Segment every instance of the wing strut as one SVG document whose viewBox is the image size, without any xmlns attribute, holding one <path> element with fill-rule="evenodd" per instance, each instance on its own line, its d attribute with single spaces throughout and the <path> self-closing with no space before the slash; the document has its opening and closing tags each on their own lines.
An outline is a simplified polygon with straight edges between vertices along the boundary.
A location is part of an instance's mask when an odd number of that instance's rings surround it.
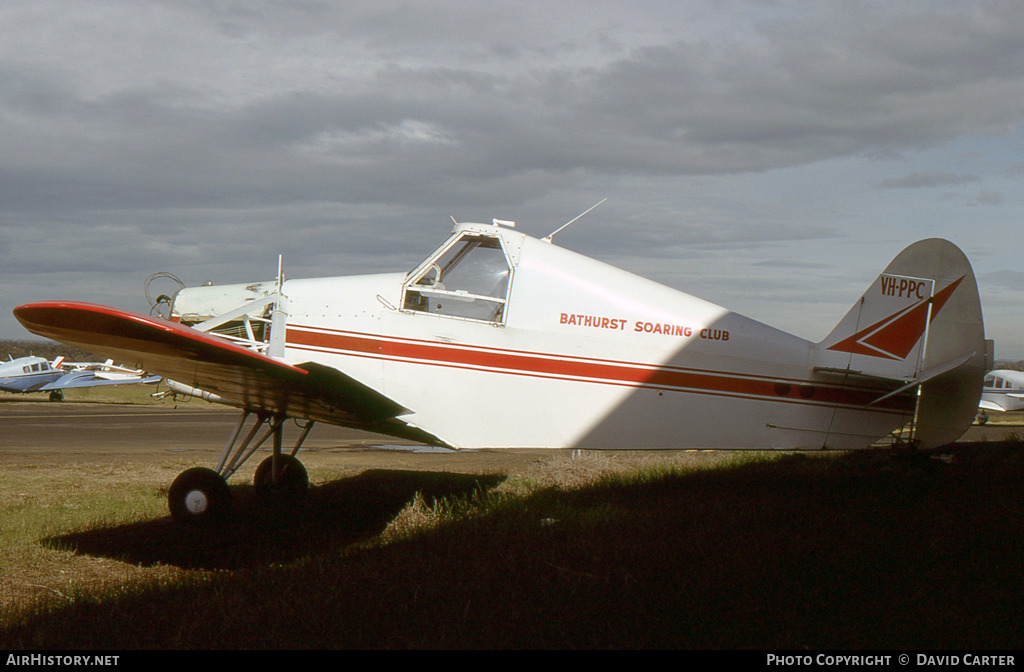
<svg viewBox="0 0 1024 672">
<path fill-rule="evenodd" d="M 229 438 L 215 469 L 225 480 L 235 473 L 249 458 L 257 450 L 273 435 L 275 456 L 280 456 L 284 418 L 262 413 L 257 414 L 256 421 L 240 444 L 235 447 L 244 426 L 252 412 L 243 411 L 236 427 Z M 289 456 L 294 457 L 315 425 L 315 421 L 308 421 L 304 427 Z M 264 424 L 268 424 L 266 430 L 255 443 L 253 441 Z"/>
</svg>

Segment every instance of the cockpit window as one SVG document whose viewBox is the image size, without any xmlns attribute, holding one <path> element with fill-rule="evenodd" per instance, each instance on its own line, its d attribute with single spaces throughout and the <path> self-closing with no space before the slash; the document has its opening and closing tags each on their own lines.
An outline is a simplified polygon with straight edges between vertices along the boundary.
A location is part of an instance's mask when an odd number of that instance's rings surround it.
<svg viewBox="0 0 1024 672">
<path fill-rule="evenodd" d="M 403 309 L 503 324 L 511 276 L 511 269 L 499 238 L 477 234 L 465 233 L 429 260 L 406 282 Z"/>
</svg>

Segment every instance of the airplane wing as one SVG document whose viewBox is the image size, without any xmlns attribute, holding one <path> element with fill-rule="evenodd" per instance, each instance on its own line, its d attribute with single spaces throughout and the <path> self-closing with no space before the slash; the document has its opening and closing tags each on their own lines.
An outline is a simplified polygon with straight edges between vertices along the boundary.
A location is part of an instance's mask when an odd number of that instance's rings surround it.
<svg viewBox="0 0 1024 672">
<path fill-rule="evenodd" d="M 395 418 L 408 410 L 387 397 L 336 369 L 313 363 L 291 365 L 229 342 L 219 337 L 159 318 L 88 303 L 53 301 L 21 305 L 14 310 L 15 317 L 32 333 L 117 360 L 204 391 L 213 392 L 231 404 L 249 411 L 305 418 L 423 440 L 429 439 Z"/>
<path fill-rule="evenodd" d="M 38 391 L 44 391 L 112 385 L 134 384 L 138 383 L 147 384 L 155 383 L 161 380 L 161 376 L 148 376 L 142 375 L 111 379 L 104 378 L 91 371 L 74 371 L 63 376 L 57 380 L 42 387 Z"/>
</svg>

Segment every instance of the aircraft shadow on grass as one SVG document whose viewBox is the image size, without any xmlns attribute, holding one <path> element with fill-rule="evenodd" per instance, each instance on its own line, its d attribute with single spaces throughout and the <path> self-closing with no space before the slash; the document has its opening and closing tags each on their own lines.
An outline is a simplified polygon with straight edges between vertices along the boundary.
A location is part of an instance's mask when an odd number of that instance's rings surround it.
<svg viewBox="0 0 1024 672">
<path fill-rule="evenodd" d="M 503 481 L 505 476 L 389 470 L 369 470 L 356 476 L 312 487 L 304 501 L 283 507 L 280 502 L 260 503 L 252 485 L 232 486 L 234 511 L 222 524 L 205 527 L 176 522 L 169 517 L 60 535 L 40 540 L 44 546 L 97 557 L 103 557 L 146 566 L 161 564 L 188 569 L 238 569 L 285 562 L 342 548 L 378 535 L 418 493 L 430 504 L 435 499 L 470 495 L 491 489 Z"/>
</svg>

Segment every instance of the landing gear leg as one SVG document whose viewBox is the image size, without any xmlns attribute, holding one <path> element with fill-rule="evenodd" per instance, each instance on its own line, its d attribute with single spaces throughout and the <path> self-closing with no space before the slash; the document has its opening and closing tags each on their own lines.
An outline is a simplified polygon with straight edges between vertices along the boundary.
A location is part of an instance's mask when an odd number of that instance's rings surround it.
<svg viewBox="0 0 1024 672">
<path fill-rule="evenodd" d="M 274 436 L 273 453 L 259 465 L 254 476 L 254 485 L 261 500 L 266 501 L 272 498 L 282 498 L 296 502 L 308 492 L 308 476 L 302 464 L 294 455 L 298 447 L 289 456 L 281 453 L 282 435 L 282 419 L 275 419 L 272 424 L 272 431 Z M 308 425 L 300 441 L 308 434 Z"/>
<path fill-rule="evenodd" d="M 251 413 L 246 411 L 242 415 L 226 445 L 215 469 L 195 468 L 183 472 L 173 483 L 168 494 L 169 509 L 174 520 L 201 523 L 224 518 L 231 511 L 231 493 L 225 481 L 270 437 L 274 437 L 273 454 L 258 466 L 254 479 L 258 495 L 263 500 L 278 498 L 297 500 L 308 492 L 308 477 L 302 464 L 295 456 L 315 423 L 310 420 L 303 428 L 303 432 L 289 455 L 281 453 L 284 417 L 273 417 L 268 414 L 258 414 L 256 422 L 236 448 L 236 444 Z M 254 441 L 263 424 L 268 424 L 268 429 L 258 440 Z"/>
</svg>

